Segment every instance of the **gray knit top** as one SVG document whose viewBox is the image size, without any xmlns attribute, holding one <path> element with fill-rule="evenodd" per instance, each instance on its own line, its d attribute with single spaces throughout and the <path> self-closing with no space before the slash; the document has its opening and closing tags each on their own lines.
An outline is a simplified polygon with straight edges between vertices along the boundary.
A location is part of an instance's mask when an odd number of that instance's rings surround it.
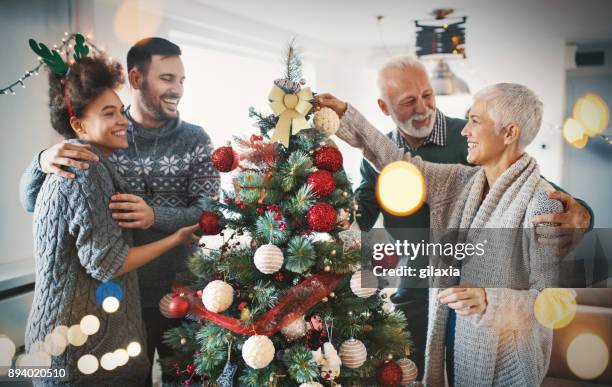
<svg viewBox="0 0 612 387">
<path fill-rule="evenodd" d="M 219 172 L 212 166 L 211 157 L 213 145 L 208 135 L 202 127 L 185 122 L 178 118 L 169 120 L 161 128 L 142 128 L 128 115 L 129 120 L 128 135 L 129 148 L 116 150 L 108 157 L 111 163 L 128 185 L 120 192 L 133 194 L 142 197 L 153 209 L 155 216 L 154 224 L 148 230 L 134 229 L 134 245 L 139 246 L 162 239 L 180 228 L 197 223 L 201 213 L 209 207 L 209 200 L 217 200 L 220 186 Z M 157 308 L 160 299 L 171 290 L 172 282 L 181 281 L 180 275 L 187 272 L 186 262 L 193 250 L 184 244 L 167 251 L 155 260 L 138 269 L 140 284 L 142 306 Z M 44 176 L 37 161 L 33 161 L 22 177 L 20 189 L 20 198 L 25 210 L 32 211 Z"/>
<path fill-rule="evenodd" d="M 33 302 L 27 324 L 25 342 L 27 351 L 32 350 L 36 341 L 44 342 L 46 336 L 61 324 L 68 327 L 79 324 L 84 315 L 93 314 L 101 321 L 98 332 L 88 337 L 84 345 L 76 347 L 69 344 L 61 355 L 52 357 L 52 368 L 65 368 L 68 376 L 64 382 L 70 384 L 94 385 L 109 384 L 139 385 L 150 368 L 145 349 L 145 333 L 141 318 L 140 297 L 136 271 L 115 278 L 122 288 L 124 295 L 118 310 L 112 314 L 106 313 L 96 301 L 96 290 L 103 281 L 111 279 L 124 264 L 131 241 L 131 232 L 121 229 L 112 218 L 108 205 L 110 198 L 116 191 L 125 189 L 125 184 L 109 162 L 96 148 L 91 148 L 100 157 L 101 163 L 92 163 L 88 170 L 72 170 L 76 177 L 72 180 L 53 175 L 47 175 L 37 197 L 34 215 L 34 234 L 36 269 L 36 278 Z M 86 354 L 92 354 L 99 359 L 105 354 L 127 346 L 132 341 L 140 342 L 143 349 L 140 355 L 129 359 L 127 364 L 112 371 L 101 369 L 90 375 L 83 375 L 77 368 L 77 359 Z M 47 385 L 57 384 L 54 380 L 42 381 Z"/>
<path fill-rule="evenodd" d="M 437 297 L 440 288 L 461 284 L 491 284 L 485 287 L 488 306 L 484 313 L 466 317 L 458 315 L 456 321 L 454 359 L 455 386 L 539 386 L 547 372 L 552 344 L 552 330 L 539 324 L 535 318 L 533 310 L 535 299 L 541 290 L 554 280 L 554 272 L 546 269 L 554 266 L 541 263 L 533 245 L 526 243 L 521 248 L 519 262 L 511 262 L 505 253 L 506 244 L 488 246 L 485 256 L 463 262 L 460 282 L 447 281 L 430 290 L 426 359 L 424 383 L 429 386 L 444 386 L 444 360 L 446 328 L 450 308 L 438 302 Z M 422 172 L 426 187 L 426 201 L 430 206 L 431 229 L 466 229 L 473 230 L 497 228 L 516 229 L 532 227 L 531 220 L 538 213 L 560 212 L 564 209 L 560 202 L 548 198 L 546 193 L 554 189 L 542 178 L 535 160 L 526 153 L 500 176 L 483 200 L 481 196 L 486 183 L 486 177 L 482 168 L 455 164 L 437 164 L 424 161 L 405 152 L 374 127 L 350 105 L 341 121 L 337 136 L 351 145 L 361 149 L 365 157 L 379 170 L 391 162 L 405 160 L 417 166 Z"/>
</svg>

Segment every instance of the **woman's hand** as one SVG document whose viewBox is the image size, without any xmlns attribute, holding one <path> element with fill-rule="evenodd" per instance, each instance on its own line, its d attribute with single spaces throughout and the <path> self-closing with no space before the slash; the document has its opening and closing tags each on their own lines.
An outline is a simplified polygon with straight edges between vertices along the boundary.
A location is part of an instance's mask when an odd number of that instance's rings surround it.
<svg viewBox="0 0 612 387">
<path fill-rule="evenodd" d="M 342 117 L 345 112 L 347 108 L 347 103 L 340 100 L 331 94 L 327 93 L 323 93 L 317 95 L 314 99 L 314 105 L 316 110 L 320 110 L 320 108 L 325 107 L 330 108 L 335 111 L 340 118 Z"/>
<path fill-rule="evenodd" d="M 451 308 L 455 310 L 458 315 L 464 316 L 468 316 L 472 314 L 481 314 L 485 312 L 487 306 L 486 293 L 484 288 L 465 288 L 453 287 L 440 291 L 437 297 L 440 302 L 447 305 Z"/>
<path fill-rule="evenodd" d="M 173 235 L 176 239 L 176 245 L 184 244 L 188 242 L 196 241 L 200 239 L 199 237 L 193 234 L 199 229 L 199 224 L 194 224 L 194 225 L 181 228 L 176 231 Z"/>
</svg>

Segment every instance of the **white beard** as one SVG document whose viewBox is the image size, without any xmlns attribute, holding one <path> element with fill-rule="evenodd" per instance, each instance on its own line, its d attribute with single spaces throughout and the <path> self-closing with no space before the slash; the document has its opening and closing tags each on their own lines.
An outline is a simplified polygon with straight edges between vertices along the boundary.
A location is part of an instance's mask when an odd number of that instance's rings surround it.
<svg viewBox="0 0 612 387">
<path fill-rule="evenodd" d="M 394 122 L 401 131 L 405 134 L 415 138 L 424 138 L 430 135 L 433 129 L 435 122 L 435 109 L 430 109 L 424 114 L 416 114 L 411 117 L 407 120 L 402 122 L 397 117 L 394 111 L 391 109 L 391 116 Z M 413 124 L 414 120 L 422 121 L 430 117 L 431 117 L 428 125 L 420 128 L 416 128 Z"/>
</svg>

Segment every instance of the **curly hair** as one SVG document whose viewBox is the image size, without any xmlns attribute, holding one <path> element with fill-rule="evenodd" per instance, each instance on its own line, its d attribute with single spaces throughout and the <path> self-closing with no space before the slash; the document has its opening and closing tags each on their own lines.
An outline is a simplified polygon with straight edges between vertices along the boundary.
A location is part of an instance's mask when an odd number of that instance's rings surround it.
<svg viewBox="0 0 612 387">
<path fill-rule="evenodd" d="M 81 58 L 69 66 L 69 73 L 65 76 L 58 75 L 49 70 L 49 103 L 51 124 L 54 129 L 65 138 L 75 138 L 76 134 L 70 124 L 70 118 L 66 101 L 66 96 L 70 102 L 74 116 L 78 118 L 82 116 L 87 106 L 100 96 L 107 89 L 116 89 L 125 83 L 122 67 L 117 61 L 108 62 L 101 56 Z M 63 91 L 66 87 L 66 95 Z"/>
</svg>

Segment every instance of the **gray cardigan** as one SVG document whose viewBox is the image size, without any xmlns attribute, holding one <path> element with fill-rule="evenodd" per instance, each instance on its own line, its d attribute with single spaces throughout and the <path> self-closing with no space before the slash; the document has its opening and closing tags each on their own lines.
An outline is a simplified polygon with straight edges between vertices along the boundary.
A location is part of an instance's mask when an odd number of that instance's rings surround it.
<svg viewBox="0 0 612 387">
<path fill-rule="evenodd" d="M 100 321 L 100 327 L 97 333 L 88 337 L 84 345 L 78 347 L 69 345 L 61 355 L 52 357 L 52 368 L 66 368 L 68 376 L 64 382 L 70 384 L 96 385 L 103 384 L 141 384 L 150 368 L 145 349 L 145 333 L 141 318 L 140 298 L 136 271 L 116 278 L 125 294 L 116 313 L 108 314 L 96 302 L 96 288 L 104 281 L 112 278 L 123 265 L 128 253 L 128 245 L 131 241 L 131 232 L 120 229 L 112 218 L 108 204 L 113 193 L 126 187 L 111 165 L 96 148 L 91 148 L 100 157 L 101 162 L 92 164 L 88 170 L 73 170 L 77 178 L 71 180 L 52 175 L 47 175 L 37 197 L 34 215 L 34 231 L 36 270 L 36 279 L 33 302 L 27 324 L 25 341 L 27 352 L 32 349 L 37 341 L 44 342 L 46 336 L 61 324 L 68 327 L 79 323 L 82 317 L 89 314 L 97 316 Z M 105 354 L 127 346 L 131 341 L 138 341 L 144 349 L 139 356 L 129 359 L 127 364 L 112 371 L 106 371 L 101 368 L 92 375 L 83 375 L 77 369 L 77 359 L 86 354 L 92 354 L 99 359 Z M 47 385 L 56 384 L 56 379 L 36 382 Z"/>
<path fill-rule="evenodd" d="M 467 317 L 457 316 L 455 335 L 455 386 L 540 386 L 548 367 L 552 342 L 552 331 L 538 323 L 533 312 L 533 306 L 539 291 L 555 280 L 554 264 L 541 261 L 533 244 L 526 243 L 521 246 L 519 262 L 509 262 L 505 253 L 506 245 L 498 240 L 496 245 L 488 246 L 485 257 L 463 261 L 460 283 L 485 284 L 488 306 L 484 313 Z M 402 160 L 410 161 L 422 171 L 426 187 L 426 200 L 430 207 L 431 226 L 433 230 L 460 229 L 480 230 L 496 228 L 516 229 L 532 227 L 531 220 L 536 213 L 561 212 L 564 208 L 559 202 L 548 198 L 546 193 L 554 189 L 541 177 L 535 159 L 525 154 L 500 176 L 483 201 L 480 196 L 486 180 L 483 168 L 455 164 L 438 164 L 426 162 L 403 151 L 374 127 L 350 105 L 341 122 L 337 136 L 351 145 L 362 149 L 364 156 L 379 170 L 393 161 Z M 429 315 L 424 382 L 430 386 L 444 386 L 444 349 L 449 308 L 436 300 L 438 289 L 459 284 L 445 279 L 430 289 Z"/>
</svg>

